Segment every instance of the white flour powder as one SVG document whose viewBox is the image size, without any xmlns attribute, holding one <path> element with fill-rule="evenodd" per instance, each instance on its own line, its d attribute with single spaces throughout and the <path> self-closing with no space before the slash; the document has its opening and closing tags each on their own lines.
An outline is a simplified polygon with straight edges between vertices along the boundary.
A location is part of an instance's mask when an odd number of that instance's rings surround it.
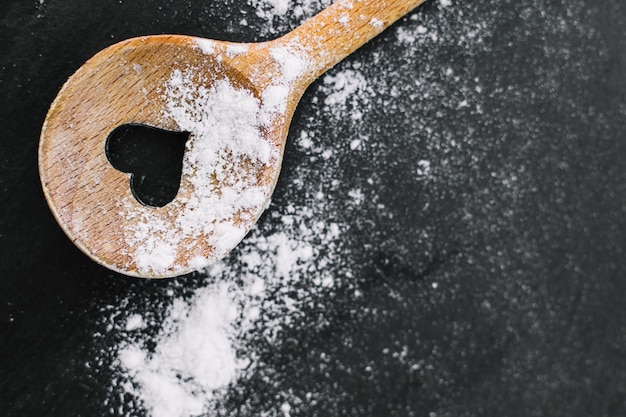
<svg viewBox="0 0 626 417">
<path fill-rule="evenodd" d="M 281 177 L 270 209 L 230 256 L 202 273 L 181 279 L 115 283 L 115 296 L 94 297 L 94 304 L 104 299 L 93 343 L 94 354 L 85 365 L 86 381 L 108 390 L 103 406 L 111 415 L 130 417 L 258 417 L 368 415 L 479 415 L 484 403 L 471 398 L 494 399 L 489 384 L 475 385 L 477 367 L 496 351 L 497 367 L 488 367 L 487 383 L 507 383 L 513 396 L 521 389 L 560 398 L 579 386 L 565 368 L 547 366 L 549 374 L 541 374 L 545 358 L 512 343 L 549 313 L 538 291 L 530 264 L 543 262 L 538 240 L 544 232 L 542 222 L 536 230 L 525 206 L 540 204 L 536 164 L 554 162 L 554 167 L 575 161 L 542 159 L 536 144 L 547 138 L 552 146 L 566 146 L 553 141 L 566 126 L 556 119 L 513 110 L 528 105 L 541 109 L 547 104 L 560 116 L 598 127 L 603 116 L 563 93 L 575 85 L 587 88 L 610 60 L 602 42 L 584 42 L 603 37 L 588 21 L 599 18 L 598 9 L 575 1 L 554 9 L 548 1 L 489 3 L 436 0 L 401 20 L 368 47 L 355 53 L 311 86 L 294 121 Z M 331 0 L 248 0 L 251 12 L 232 12 L 233 2 L 224 0 L 210 3 L 230 17 L 229 31 L 246 21 L 240 35 L 263 40 L 285 32 L 329 4 Z M 465 317 L 464 308 L 477 312 L 500 342 L 476 334 L 474 316 Z M 155 240 L 146 255 L 167 263 L 172 252 Z M 184 98 L 187 73 L 182 72 L 172 79 L 170 91 Z M 508 70 L 529 59 L 532 77 L 511 78 Z M 554 328 L 552 318 L 530 343 L 541 346 Z M 181 102 L 169 110 L 184 123 L 188 115 Z M 279 109 L 281 85 L 264 99 Z M 586 133 L 570 132 L 566 142 L 587 141 Z M 532 50 L 518 50 L 516 42 L 532 39 Z M 233 95 L 241 93 L 219 84 L 214 92 Z M 211 54 L 217 45 L 203 41 L 201 50 Z M 543 413 L 550 405 L 541 403 L 535 414 Z M 243 97 L 254 111 L 259 103 Z M 553 191 L 568 191 L 554 183 Z M 563 75 L 573 76 L 563 85 Z"/>
<path fill-rule="evenodd" d="M 225 414 L 224 403 L 227 394 L 241 379 L 254 373 L 258 366 L 259 348 L 249 340 L 261 338 L 270 347 L 278 339 L 282 329 L 290 326 L 302 314 L 302 310 L 335 286 L 338 279 L 349 280 L 354 276 L 354 262 L 343 246 L 342 233 L 347 227 L 342 221 L 365 208 L 392 220 L 379 196 L 381 179 L 374 174 L 343 187 L 345 198 L 340 202 L 329 200 L 326 193 L 337 193 L 342 185 L 335 175 L 341 171 L 341 161 L 334 159 L 336 153 L 363 154 L 372 165 L 386 149 L 377 140 L 377 131 L 363 131 L 359 123 L 378 108 L 395 109 L 395 101 L 404 100 L 405 112 L 416 93 L 427 96 L 436 89 L 428 89 L 428 68 L 410 78 L 412 82 L 398 89 L 392 73 L 368 72 L 357 62 L 352 62 L 322 78 L 313 101 L 319 123 L 351 123 L 349 137 L 323 140 L 317 135 L 314 121 L 308 124 L 310 130 L 296 133 L 295 145 L 306 158 L 299 174 L 283 178 L 287 200 L 295 192 L 306 200 L 273 207 L 270 216 L 237 247 L 233 256 L 210 267 L 206 272 L 207 282 L 190 294 L 179 296 L 177 280 L 171 283 L 171 299 L 162 325 L 154 324 L 149 315 L 116 315 L 112 327 L 120 339 L 117 350 L 117 387 L 135 400 L 125 402 L 124 409 L 111 412 L 131 416 L 144 408 L 151 417 L 221 416 Z M 258 135 L 258 126 L 270 120 L 255 98 L 225 83 L 218 83 L 211 89 L 194 93 L 187 89 L 190 74 L 180 72 L 173 75 L 167 93 L 174 98 L 168 112 L 183 128 L 193 130 L 196 124 L 216 120 L 230 132 L 218 136 L 215 125 L 207 125 L 205 129 L 211 140 L 193 141 L 188 149 L 187 166 L 206 171 L 194 178 L 224 177 L 237 167 L 216 168 L 215 161 L 230 152 L 238 158 L 256 158 L 261 163 L 269 163 L 276 156 Z M 244 176 L 229 184 L 233 192 L 216 201 L 209 184 L 195 183 L 199 191 L 180 220 L 181 229 L 192 234 L 204 228 L 219 232 L 218 222 L 201 222 L 215 204 L 222 206 L 226 217 L 232 216 L 231 207 L 251 207 L 263 203 L 264 190 L 241 188 L 250 180 Z M 467 32 L 444 38 L 446 28 L 427 29 L 427 22 L 408 23 L 395 29 L 397 43 L 404 51 L 406 62 L 420 62 L 420 47 L 458 39 L 477 39 L 483 28 L 465 24 Z M 292 24 L 281 26 L 280 20 L 287 13 L 299 20 L 309 17 L 330 3 L 325 1 L 250 0 L 260 18 L 280 23 L 263 27 L 267 34 L 286 30 Z M 297 74 L 305 68 L 306 60 L 295 50 L 275 50 L 272 56 L 283 65 L 284 74 Z M 134 232 L 151 250 L 145 254 L 146 263 L 158 258 L 167 264 L 169 254 L 163 242 L 151 242 L 153 233 L 138 229 Z M 267 416 L 289 416 L 303 400 L 282 391 L 274 409 L 264 411 Z M 436 173 L 437 167 L 426 159 L 418 159 L 408 177 L 422 182 Z M 279 111 L 284 102 L 284 83 L 271 86 L 263 97 L 267 107 Z M 202 97 L 204 104 L 196 111 L 188 108 L 190 93 Z M 217 98 L 234 101 L 233 108 L 215 113 Z M 219 136 L 238 136 L 233 145 L 216 143 Z M 385 57 L 375 51 L 372 58 L 378 65 Z M 200 47 L 209 54 L 213 51 L 213 45 L 205 43 Z M 393 138 L 407 144 L 412 138 Z M 223 236 L 234 232 L 225 227 Z M 467 106 L 473 104 L 468 93 Z M 416 122 L 416 127 L 431 132 Z M 445 7 L 451 2 L 441 0 Z"/>
<path fill-rule="evenodd" d="M 282 29 L 280 25 L 270 25 L 276 20 L 289 15 L 293 16 L 300 21 L 312 16 L 323 8 L 331 4 L 333 0 L 248 0 L 248 2 L 256 8 L 256 15 L 271 24 L 263 28 L 269 33 L 275 33 Z"/>
<path fill-rule="evenodd" d="M 260 101 L 246 90 L 235 88 L 227 80 L 219 80 L 210 87 L 199 86 L 193 79 L 193 74 L 175 71 L 170 78 L 165 91 L 168 100 L 167 117 L 175 120 L 180 128 L 194 133 L 188 143 L 183 162 L 183 177 L 189 180 L 193 191 L 189 199 L 182 201 L 176 200 L 170 205 L 179 212 L 174 229 L 158 219 L 149 207 L 139 210 L 140 219 L 127 235 L 127 243 L 138 248 L 134 255 L 139 271 L 161 273 L 172 267 L 181 241 L 206 236 L 214 251 L 211 255 L 212 259 L 220 258 L 234 247 L 243 237 L 247 231 L 238 224 L 254 221 L 254 217 L 265 205 L 271 190 L 270 184 L 259 184 L 256 177 L 256 170 L 250 169 L 249 165 L 272 166 L 279 156 L 279 152 L 261 133 L 261 124 L 274 109 L 262 109 Z M 192 260 L 192 266 L 203 267 L 211 261 L 198 254 L 197 258 Z M 133 207 L 128 213 L 136 213 L 137 209 Z"/>
<path fill-rule="evenodd" d="M 214 284 L 198 289 L 188 301 L 182 298 L 174 298 L 157 335 L 133 339 L 133 335 L 145 328 L 144 318 L 137 314 L 130 315 L 126 321 L 119 324 L 119 332 L 128 334 L 118 351 L 118 362 L 123 374 L 120 378 L 125 391 L 135 397 L 152 417 L 184 417 L 200 415 L 217 415 L 226 389 L 245 373 L 254 372 L 254 349 L 238 357 L 246 331 L 262 331 L 269 343 L 277 336 L 276 330 L 290 321 L 292 315 L 298 314 L 299 302 L 286 292 L 302 280 L 309 280 L 311 264 L 321 266 L 309 284 L 311 292 L 334 286 L 334 279 L 328 267 L 336 261 L 334 255 L 325 251 L 336 246 L 340 231 L 340 226 L 334 223 L 325 224 L 315 219 L 313 210 L 292 208 L 282 217 L 283 231 L 266 236 L 257 230 L 242 244 L 237 266 L 224 262 L 213 265 L 206 273 L 215 279 Z M 146 341 L 152 341 L 156 347 L 152 350 L 146 348 Z M 256 321 L 262 316 L 264 324 L 260 329 Z"/>
<path fill-rule="evenodd" d="M 139 397 L 153 417 L 180 417 L 198 415 L 208 411 L 213 396 L 218 395 L 219 390 L 223 390 L 236 376 L 236 372 L 242 367 L 240 361 L 236 358 L 230 337 L 233 330 L 233 323 L 239 313 L 239 307 L 230 294 L 228 284 L 224 283 L 207 288 L 198 291 L 190 305 L 182 300 L 175 300 L 169 310 L 169 315 L 163 324 L 161 334 L 158 338 L 155 352 L 149 353 L 142 349 L 141 345 L 130 344 L 122 347 L 119 352 L 120 363 L 128 372 L 136 386 L 128 385 L 130 392 Z M 132 316 L 128 323 L 132 323 Z"/>
</svg>

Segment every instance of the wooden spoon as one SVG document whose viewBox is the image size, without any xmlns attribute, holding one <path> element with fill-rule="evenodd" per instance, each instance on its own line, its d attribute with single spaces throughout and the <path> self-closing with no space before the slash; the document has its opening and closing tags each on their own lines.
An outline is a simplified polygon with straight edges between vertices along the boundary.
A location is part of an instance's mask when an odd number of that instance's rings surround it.
<svg viewBox="0 0 626 417">
<path fill-rule="evenodd" d="M 65 232 L 82 251 L 100 264 L 123 274 L 144 277 L 165 277 L 181 275 L 204 267 L 226 255 L 247 233 L 265 209 L 278 178 L 289 125 L 297 103 L 311 82 L 419 4 L 424 0 L 340 0 L 288 34 L 273 41 L 247 44 L 208 40 L 191 36 L 169 35 L 139 37 L 121 42 L 99 52 L 69 78 L 52 104 L 42 128 L 39 151 L 39 170 L 44 193 L 54 216 Z M 124 124 L 142 124 L 168 130 L 189 132 L 180 189 L 174 201 L 161 208 L 145 206 L 135 199 L 129 186 L 129 174 L 114 169 L 106 155 L 106 140 L 113 130 Z"/>
</svg>

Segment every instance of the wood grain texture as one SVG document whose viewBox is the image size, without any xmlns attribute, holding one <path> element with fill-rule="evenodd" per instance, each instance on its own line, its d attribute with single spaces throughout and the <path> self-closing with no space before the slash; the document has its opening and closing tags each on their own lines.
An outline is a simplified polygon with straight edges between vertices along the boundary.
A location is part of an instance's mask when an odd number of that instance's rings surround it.
<svg viewBox="0 0 626 417">
<path fill-rule="evenodd" d="M 98 263 L 126 275 L 148 277 L 163 277 L 181 275 L 197 269 L 199 265 L 194 260 L 200 256 L 210 262 L 224 255 L 215 251 L 208 236 L 181 237 L 176 243 L 176 258 L 170 267 L 157 273 L 139 269 L 133 254 L 137 251 L 127 237 L 128 231 L 137 227 L 146 213 L 162 222 L 173 232 L 178 228 L 177 217 L 194 190 L 188 177 L 183 176 L 178 194 L 173 202 L 161 208 L 145 207 L 134 198 L 129 186 L 129 175 L 113 168 L 105 155 L 105 142 L 110 132 L 120 125 L 134 123 L 175 131 L 181 130 L 172 118 L 164 117 L 166 105 L 163 89 L 174 70 L 196 73 L 198 86 L 209 87 L 218 80 L 227 79 L 234 87 L 246 89 L 261 101 L 265 90 L 278 84 L 289 87 L 289 94 L 283 111 L 263 133 L 281 155 L 272 166 L 251 165 L 247 167 L 260 183 L 267 186 L 269 198 L 279 175 L 282 155 L 290 121 L 298 101 L 309 84 L 323 73 L 419 4 L 424 0 L 367 1 L 343 0 L 337 2 L 287 35 L 269 42 L 240 45 L 219 41 L 211 41 L 211 51 L 198 47 L 200 39 L 181 35 L 164 35 L 135 38 L 114 45 L 100 52 L 84 64 L 64 85 L 50 108 L 42 129 L 39 152 L 40 177 L 46 198 L 56 219 L 65 232 L 80 249 Z M 277 58 L 276 51 L 284 51 L 307 62 L 306 70 L 289 75 L 284 60 Z M 237 226 L 248 231 L 264 210 L 263 205 L 255 212 L 231 219 Z M 233 54 L 233 44 L 246 53 Z"/>
</svg>

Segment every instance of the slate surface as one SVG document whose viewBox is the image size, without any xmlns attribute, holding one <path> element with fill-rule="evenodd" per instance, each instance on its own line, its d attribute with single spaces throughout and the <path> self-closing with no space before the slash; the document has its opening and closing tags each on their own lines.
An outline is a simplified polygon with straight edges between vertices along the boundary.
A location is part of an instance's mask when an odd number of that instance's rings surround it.
<svg viewBox="0 0 626 417">
<path fill-rule="evenodd" d="M 360 298 L 340 289 L 319 301 L 330 325 L 318 330 L 305 319 L 285 331 L 284 343 L 264 355 L 274 371 L 271 386 L 251 377 L 229 396 L 231 415 L 257 415 L 264 410 L 279 410 L 281 393 L 318 392 L 317 403 L 296 406 L 291 415 L 408 416 L 626 416 L 626 4 L 620 0 L 554 2 L 543 0 L 527 2 L 483 0 L 469 2 L 454 1 L 447 8 L 432 0 L 331 71 L 331 75 L 355 67 L 375 89 L 364 116 L 359 124 L 319 111 L 325 96 L 323 81 L 311 85 L 294 119 L 282 175 L 270 210 L 280 214 L 291 203 L 316 204 L 308 195 L 322 187 L 326 201 L 345 226 L 340 254 L 351 263 Z M 108 342 L 93 337 L 102 328 L 103 309 L 124 299 L 150 306 L 168 283 L 131 279 L 113 274 L 90 261 L 65 237 L 48 210 L 38 182 L 37 161 L 38 136 L 47 108 L 65 79 L 96 51 L 127 37 L 156 33 L 182 33 L 240 42 L 271 38 L 267 25 L 245 1 L 8 1 L 0 4 L 0 148 L 0 413 L 4 416 L 97 416 L 125 414 L 129 398 L 110 395 L 111 372 L 106 363 L 85 367 Z M 296 144 L 303 131 L 314 132 L 321 145 L 333 151 L 331 158 L 315 160 Z M 402 42 L 402 31 L 416 31 L 417 25 L 449 32 L 443 41 Z M 403 365 L 384 352 L 395 343 L 409 348 Z M 286 186 L 305 171 L 312 182 L 294 190 Z M 353 189 L 360 189 L 366 198 L 362 205 L 348 204 Z M 346 143 L 364 137 L 368 146 L 356 151 Z M 199 286 L 200 277 L 180 278 L 180 286 Z M 482 37 L 478 48 L 466 26 L 473 24 Z M 341 185 L 332 188 L 319 171 L 330 172 Z M 277 34 L 296 24 L 293 18 L 281 20 Z M 323 351 L 333 359 L 324 372 L 319 365 Z M 269 229 L 274 218 L 269 214 L 260 221 Z"/>
</svg>

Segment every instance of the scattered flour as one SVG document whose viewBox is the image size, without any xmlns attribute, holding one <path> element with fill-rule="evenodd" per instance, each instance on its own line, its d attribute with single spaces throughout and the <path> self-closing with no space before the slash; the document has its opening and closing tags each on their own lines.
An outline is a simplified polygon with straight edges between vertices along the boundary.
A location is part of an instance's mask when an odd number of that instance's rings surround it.
<svg viewBox="0 0 626 417">
<path fill-rule="evenodd" d="M 249 4 L 256 8 L 256 15 L 263 20 L 270 23 L 262 28 L 267 34 L 274 34 L 286 30 L 286 21 L 291 17 L 296 19 L 297 23 L 299 23 L 315 14 L 331 4 L 334 0 L 248 0 Z M 275 21 L 283 21 L 276 24 Z"/>
<path fill-rule="evenodd" d="M 198 38 L 196 41 L 197 46 L 206 54 L 210 55 L 214 53 L 215 51 L 215 44 L 213 40 L 201 38 Z"/>
<path fill-rule="evenodd" d="M 198 415 L 208 412 L 213 398 L 234 379 L 238 370 L 244 367 L 245 363 L 237 359 L 230 338 L 230 329 L 239 312 L 239 307 L 229 294 L 228 284 L 222 283 L 216 286 L 198 290 L 190 304 L 180 299 L 175 300 L 169 310 L 168 315 L 156 340 L 157 346 L 154 352 L 146 352 L 141 344 L 129 344 L 121 347 L 119 354 L 120 365 L 127 371 L 134 384 L 129 384 L 128 388 L 131 393 L 139 397 L 152 417 L 184 417 Z M 135 316 L 129 319 L 130 324 Z"/>
<path fill-rule="evenodd" d="M 424 160 L 419 160 L 417 163 L 417 175 L 421 177 L 426 177 L 430 175 L 431 171 L 431 165 L 430 161 Z"/>
<path fill-rule="evenodd" d="M 553 315 L 537 295 L 537 280 L 528 264 L 545 262 L 535 246 L 544 231 L 524 215 L 523 205 L 542 203 L 533 174 L 533 165 L 555 161 L 542 159 L 537 138 L 553 138 L 569 126 L 550 118 L 526 118 L 502 109 L 553 104 L 557 115 L 599 128 L 603 116 L 564 92 L 572 85 L 587 86 L 609 61 L 602 42 L 587 40 L 602 36 L 587 23 L 600 8 L 574 1 L 559 9 L 542 2 L 458 2 L 439 0 L 425 13 L 414 13 L 390 29 L 377 46 L 349 58 L 310 88 L 287 151 L 296 163 L 286 164 L 272 208 L 232 255 L 200 274 L 168 282 L 119 285 L 120 301 L 101 307 L 103 323 L 93 343 L 99 354 L 85 365 L 100 391 L 103 379 L 113 375 L 104 404 L 110 415 L 133 417 L 299 416 L 320 415 L 457 415 L 480 414 L 484 404 L 465 399 L 467 393 L 490 397 L 489 384 L 451 391 L 474 376 L 474 364 L 483 363 L 488 352 L 507 353 L 494 381 L 508 384 L 515 395 L 521 386 L 556 397 L 578 386 L 564 368 L 546 367 L 557 374 L 541 374 L 544 357 L 530 356 L 536 367 L 525 368 L 514 363 L 528 363 L 529 350 L 508 342 L 543 323 L 539 318 Z M 247 0 L 256 12 L 243 15 L 251 33 L 264 37 L 285 32 L 331 2 Z M 441 315 L 455 298 L 475 306 L 489 325 L 505 322 L 505 327 L 492 329 L 502 341 L 476 339 L 475 324 L 453 310 Z M 529 59 L 533 76 L 523 85 L 508 72 Z M 418 381 L 424 395 L 409 395 L 387 404 L 380 401 L 411 388 L 406 381 Z M 536 40 L 528 55 L 519 55 L 514 42 Z M 520 126 L 516 135 L 507 137 L 504 124 Z M 570 132 L 566 137 L 585 141 L 587 133 Z M 550 405 L 542 402 L 532 411 L 541 415 Z M 437 332 L 421 333 L 422 323 Z M 359 112 L 358 124 L 347 116 Z M 502 241 L 512 253 L 502 254 Z M 549 321 L 545 334 L 551 334 L 553 321 Z M 208 54 L 214 45 L 202 44 Z M 451 361 L 460 366 L 450 371 Z"/>
<path fill-rule="evenodd" d="M 135 315 L 130 316 L 127 321 L 125 326 L 125 330 L 127 331 L 131 331 L 143 328 L 145 327 L 145 323 L 141 315 L 137 314 L 133 314 Z"/>
<path fill-rule="evenodd" d="M 335 223 L 322 223 L 315 219 L 313 210 L 290 208 L 282 220 L 285 231 L 267 235 L 255 230 L 243 245 L 235 265 L 223 262 L 212 265 L 206 272 L 215 281 L 196 290 L 189 299 L 184 297 L 174 298 L 156 335 L 134 338 L 136 332 L 146 328 L 146 321 L 140 314 L 132 314 L 119 327 L 119 332 L 128 334 L 118 348 L 117 363 L 122 373 L 119 385 L 129 394 L 136 398 L 152 417 L 184 417 L 200 415 L 218 415 L 226 389 L 240 377 L 255 370 L 254 351 L 250 350 L 243 356 L 237 354 L 243 347 L 246 332 L 261 331 L 269 344 L 278 336 L 277 330 L 291 321 L 291 316 L 299 314 L 299 302 L 285 291 L 307 281 L 312 293 L 335 285 L 330 266 L 336 262 L 335 256 L 326 250 L 338 244 L 341 227 Z M 145 346 L 148 339 L 156 346 L 153 351 Z M 311 265 L 321 265 L 311 277 Z M 263 316 L 263 326 L 259 328 L 257 320 Z"/>
<path fill-rule="evenodd" d="M 288 12 L 290 7 L 290 0 L 271 0 L 268 2 L 271 6 L 271 11 L 276 14 L 281 15 L 282 15 Z"/>
<path fill-rule="evenodd" d="M 123 315 L 116 311 L 110 331 L 115 331 L 119 340 L 116 350 L 117 389 L 134 399 L 111 412 L 131 417 L 146 409 L 150 417 L 220 416 L 228 414 L 225 404 L 229 390 L 258 369 L 263 348 L 255 340 L 271 347 L 280 340 L 281 331 L 300 319 L 306 306 L 330 293 L 339 279 L 348 280 L 355 275 L 353 261 L 341 237 L 347 226 L 341 222 L 365 206 L 384 212 L 386 208 L 375 193 L 381 189 L 380 179 L 374 175 L 361 182 L 342 184 L 334 175 L 341 170 L 341 162 L 333 156 L 342 147 L 375 165 L 375 160 L 385 149 L 370 138 L 378 132 L 363 130 L 360 123 L 377 107 L 395 111 L 394 102 L 403 100 L 406 109 L 417 92 L 426 97 L 438 90 L 428 87 L 428 75 L 419 74 L 403 89 L 396 89 L 392 74 L 369 71 L 357 62 L 348 62 L 322 78 L 313 101 L 320 109 L 315 113 L 328 124 L 347 119 L 351 126 L 349 136 L 323 142 L 317 134 L 315 124 L 298 133 L 295 143 L 305 159 L 301 174 L 284 177 L 287 200 L 292 190 L 306 197 L 304 201 L 280 205 L 236 248 L 232 258 L 215 263 L 203 272 L 204 280 L 192 293 L 182 292 L 174 279 L 167 291 L 170 301 L 138 314 Z M 236 128 L 224 135 L 238 138 L 232 147 L 213 137 L 190 141 L 185 167 L 195 166 L 204 174 L 192 178 L 226 178 L 240 160 L 252 158 L 265 165 L 277 157 L 258 134 L 258 127 L 267 124 L 284 103 L 286 85 L 280 82 L 270 87 L 262 96 L 263 105 L 254 97 L 225 83 L 218 82 L 211 88 L 192 93 L 189 89 L 191 73 L 176 72 L 170 80 L 166 91 L 171 100 L 169 113 L 183 129 L 191 129 L 199 123 L 207 123 L 206 132 L 211 136 L 216 131 L 214 121 Z M 243 209 L 263 204 L 264 190 L 240 188 L 250 180 L 244 176 L 229 184 L 228 191 L 217 199 L 211 185 L 201 181 L 193 186 L 202 191 L 189 203 L 180 221 L 180 228 L 187 233 L 209 232 L 216 236 L 235 236 L 229 246 L 240 240 L 237 230 L 221 223 L 208 212 L 217 205 L 225 218 L 233 215 L 229 205 Z M 283 15 L 299 20 L 311 16 L 331 1 L 249 0 L 258 17 L 274 24 L 264 28 L 270 34 L 289 29 Z M 405 49 L 406 62 L 420 61 L 421 46 L 448 42 L 457 36 L 444 36 L 443 28 L 431 28 L 426 21 L 412 19 L 395 29 L 398 43 Z M 168 235 L 164 227 L 153 221 L 150 231 L 137 227 L 133 236 L 148 248 L 144 258 L 162 257 L 164 265 L 168 260 L 167 238 L 159 240 L 153 236 Z M 306 67 L 306 58 L 296 49 L 273 50 L 273 56 L 282 66 L 286 79 L 295 79 Z M 276 416 L 295 415 L 301 399 L 282 391 L 276 395 L 281 400 L 261 415 Z M 420 182 L 431 175 L 431 161 L 419 158 L 413 161 L 412 174 Z M 483 28 L 470 25 L 466 32 L 458 35 L 467 39 L 479 39 Z M 345 203 L 326 200 L 327 193 L 345 189 Z M 200 96 L 205 105 L 194 111 L 187 105 Z M 235 155 L 226 167 L 215 162 L 231 153 Z M 198 45 L 207 53 L 214 53 L 214 44 L 205 43 Z M 153 320 L 157 310 L 165 310 L 163 321 Z M 233 101 L 233 108 L 225 108 L 215 100 Z M 465 100 L 468 107 L 472 105 L 472 95 L 454 102 Z M 374 52 L 373 61 L 379 61 L 385 58 Z M 418 125 L 428 136 L 430 127 Z M 197 266 L 207 265 L 203 259 L 197 259 Z M 306 399 L 314 398 L 315 393 L 308 393 Z M 417 364 L 407 364 L 413 370 Z"/>
<path fill-rule="evenodd" d="M 384 25 L 384 21 L 383 23 L 380 19 L 374 18 L 372 18 L 369 23 L 374 27 L 377 29 L 381 29 Z"/>
<path fill-rule="evenodd" d="M 362 112 L 358 109 L 365 107 L 369 104 L 369 97 L 375 94 L 363 75 L 357 70 L 348 68 L 348 69 L 323 76 L 323 82 L 322 91 L 328 94 L 323 102 L 327 109 L 331 109 L 336 112 L 341 112 L 341 115 L 356 121 L 360 120 L 363 116 Z"/>
<path fill-rule="evenodd" d="M 245 53 L 248 49 L 247 45 L 241 44 L 231 44 L 227 49 L 226 54 L 231 58 Z M 207 40 L 201 40 L 199 43 L 200 45 L 206 45 Z M 209 52 L 210 54 L 210 50 L 206 49 L 202 46 L 201 47 L 205 53 Z"/>
</svg>

